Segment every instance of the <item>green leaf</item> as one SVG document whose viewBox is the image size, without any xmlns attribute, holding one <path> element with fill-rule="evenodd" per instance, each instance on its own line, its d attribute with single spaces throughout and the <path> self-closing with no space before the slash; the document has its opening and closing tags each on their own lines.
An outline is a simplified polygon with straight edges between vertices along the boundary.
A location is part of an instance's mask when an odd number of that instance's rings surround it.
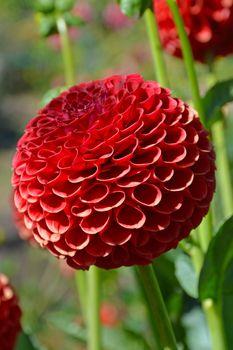
<svg viewBox="0 0 233 350">
<path fill-rule="evenodd" d="M 56 10 L 61 11 L 59 12 L 63 12 L 70 11 L 73 7 L 75 0 L 55 0 L 55 4 Z"/>
<path fill-rule="evenodd" d="M 23 331 L 22 331 L 18 337 L 16 345 L 15 350 L 46 350 L 46 348 L 41 346 L 35 338 L 34 336 L 28 334 Z"/>
<path fill-rule="evenodd" d="M 204 300 L 208 298 L 211 298 L 218 301 L 224 293 L 224 289 L 229 291 L 232 286 L 232 279 L 227 278 L 227 272 L 228 268 L 232 262 L 233 258 L 233 216 L 225 222 L 221 227 L 216 235 L 212 240 L 210 244 L 209 248 L 206 254 L 203 267 L 200 274 L 199 285 L 199 294 L 200 300 Z"/>
<path fill-rule="evenodd" d="M 56 22 L 56 18 L 54 14 L 48 14 L 46 15 L 42 13 L 38 13 L 37 15 L 36 13 L 36 19 L 38 23 L 39 28 L 39 32 L 42 37 L 48 37 L 48 36 L 57 32 Z"/>
<path fill-rule="evenodd" d="M 86 329 L 79 325 L 77 321 L 76 322 L 77 315 L 74 311 L 62 310 L 60 311 L 54 312 L 47 315 L 46 319 L 49 324 L 51 324 L 58 329 L 63 332 L 71 338 L 72 338 L 76 341 L 83 343 L 86 342 Z"/>
<path fill-rule="evenodd" d="M 84 22 L 80 17 L 74 15 L 69 12 L 65 12 L 67 13 L 63 13 L 65 14 L 63 15 L 66 22 L 69 27 L 79 27 L 84 25 L 85 24 L 85 20 Z"/>
<path fill-rule="evenodd" d="M 185 332 L 187 341 L 188 349 L 193 350 L 209 350 L 211 349 L 208 329 L 207 327 L 206 320 L 201 309 L 198 307 L 196 307 L 192 309 L 182 317 L 182 323 L 185 329 Z"/>
<path fill-rule="evenodd" d="M 206 126 L 210 127 L 215 121 L 220 119 L 221 118 L 221 114 L 219 114 L 219 113 L 221 109 L 225 104 L 233 101 L 233 79 L 229 79 L 231 80 L 224 81 L 217 83 L 208 90 L 206 94 L 203 98 L 203 100 L 205 115 Z"/>
<path fill-rule="evenodd" d="M 233 297 L 228 295 L 225 295 L 223 298 L 223 316 L 224 328 L 228 345 L 228 349 L 231 349 L 231 347 L 233 343 L 233 334 L 232 330 L 233 318 L 233 311 L 232 313 L 233 307 Z"/>
<path fill-rule="evenodd" d="M 144 11 L 148 8 L 152 8 L 152 0 L 118 0 L 118 2 L 120 6 L 122 11 L 125 15 L 130 17 L 133 16 L 138 17 L 143 15 Z"/>
<path fill-rule="evenodd" d="M 41 12 L 46 14 L 49 13 L 53 12 L 55 8 L 54 5 L 54 0 L 37 0 L 35 4 L 36 9 Z"/>
<path fill-rule="evenodd" d="M 39 104 L 40 109 L 50 102 L 53 98 L 57 97 L 60 93 L 66 90 L 68 88 L 65 86 L 61 86 L 63 87 L 59 87 L 48 90 L 44 95 L 41 100 Z"/>
<path fill-rule="evenodd" d="M 180 284 L 186 293 L 190 296 L 194 298 L 198 298 L 198 280 L 195 273 L 191 260 L 188 256 L 183 253 L 179 255 L 179 256 L 175 263 L 175 274 Z"/>
</svg>

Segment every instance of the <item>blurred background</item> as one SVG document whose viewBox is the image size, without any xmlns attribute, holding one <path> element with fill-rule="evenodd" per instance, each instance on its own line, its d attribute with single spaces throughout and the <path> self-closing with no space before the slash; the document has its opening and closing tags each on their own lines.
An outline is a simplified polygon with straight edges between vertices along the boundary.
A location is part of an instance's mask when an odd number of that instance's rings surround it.
<svg viewBox="0 0 233 350">
<path fill-rule="evenodd" d="M 6 273 L 10 278 L 17 291 L 23 311 L 23 326 L 29 332 L 35 334 L 36 341 L 44 345 L 40 349 L 62 350 L 85 349 L 85 329 L 73 278 L 73 272 L 47 253 L 22 241 L 19 237 L 12 218 L 11 195 L 11 164 L 17 141 L 22 134 L 27 122 L 35 116 L 41 100 L 47 91 L 52 88 L 65 85 L 59 37 L 55 34 L 47 38 L 43 38 L 39 35 L 36 11 L 32 0 L 5 0 L 0 2 L 0 192 L 0 271 Z M 145 79 L 154 79 L 146 30 L 143 19 L 130 19 L 122 15 L 114 0 L 77 0 L 73 10 L 85 23 L 80 27 L 70 28 L 70 36 L 74 47 L 77 77 L 77 83 L 101 78 L 113 74 L 141 73 Z M 125 267 L 116 271 L 102 272 L 102 277 L 104 281 L 101 314 L 106 349 L 111 350 L 123 348 L 131 350 L 155 349 L 149 327 L 146 312 L 132 270 Z M 179 259 L 181 265 L 185 255 L 178 249 L 156 260 L 155 266 L 170 315 L 180 342 L 184 344 L 180 349 L 203 350 L 210 349 L 209 341 L 204 319 L 196 301 L 181 289 L 176 277 L 177 269 L 173 261 Z M 184 69 L 180 60 L 165 56 L 174 93 L 188 101 L 191 97 Z M 221 80 L 233 78 L 233 56 L 217 61 L 217 74 Z M 233 114 L 229 105 L 230 115 L 226 121 L 226 138 L 231 165 L 233 162 L 233 145 L 231 138 L 233 127 Z M 201 90 L 205 92 L 208 79 L 207 68 L 203 65 L 198 65 L 198 71 L 201 78 Z M 191 266 L 189 273 L 193 273 Z"/>
</svg>

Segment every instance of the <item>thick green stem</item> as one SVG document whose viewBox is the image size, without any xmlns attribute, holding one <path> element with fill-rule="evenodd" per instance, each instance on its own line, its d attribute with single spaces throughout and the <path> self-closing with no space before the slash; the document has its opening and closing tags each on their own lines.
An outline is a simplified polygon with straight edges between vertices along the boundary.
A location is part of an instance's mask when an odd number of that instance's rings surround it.
<svg viewBox="0 0 233 350">
<path fill-rule="evenodd" d="M 165 62 L 163 57 L 163 53 L 162 49 L 159 35 L 158 26 L 154 15 L 150 9 L 147 9 L 144 14 L 148 35 L 149 40 L 151 48 L 151 54 L 152 52 L 154 70 L 158 81 L 162 86 L 167 87 L 169 86 L 169 82 L 166 70 Z"/>
<path fill-rule="evenodd" d="M 228 159 L 225 142 L 224 130 L 223 121 L 218 121 L 213 125 L 211 130 L 212 132 L 212 136 L 213 142 L 215 146 L 216 155 L 217 175 L 218 184 L 219 188 L 219 192 L 221 195 L 223 211 L 225 218 L 231 216 L 233 212 L 233 192 L 229 164 Z"/>
<path fill-rule="evenodd" d="M 227 350 L 223 324 L 222 320 L 221 309 L 220 305 L 216 304 L 212 299 L 207 299 L 202 302 L 202 308 L 204 312 L 208 325 L 210 333 L 211 341 L 212 345 L 211 350 Z M 194 267 L 197 274 L 199 276 L 203 263 L 204 256 L 201 250 L 195 247 L 194 246 L 190 252 L 193 262 Z"/>
<path fill-rule="evenodd" d="M 177 350 L 176 340 L 173 331 L 167 312 L 162 295 L 160 290 L 159 285 L 152 266 L 139 266 L 137 267 L 141 282 L 146 295 L 149 309 L 149 312 L 153 313 L 154 320 L 156 324 L 156 330 L 158 333 L 161 349 L 166 350 Z"/>
<path fill-rule="evenodd" d="M 199 276 L 200 272 L 203 265 L 203 262 L 204 258 L 202 250 L 198 247 L 193 246 L 190 250 L 190 252 L 189 253 L 192 259 L 193 265 L 196 273 L 199 278 Z M 197 233 L 196 231 L 195 233 Z"/>
<path fill-rule="evenodd" d="M 139 287 L 140 288 L 143 299 L 146 304 L 147 308 L 147 312 L 150 324 L 151 330 L 153 334 L 154 340 L 153 349 L 158 350 L 162 350 L 159 337 L 157 324 L 155 319 L 154 317 L 154 313 L 150 305 L 145 288 L 138 268 L 136 267 L 134 271 L 135 271 L 135 275 L 137 279 Z"/>
<path fill-rule="evenodd" d="M 92 266 L 89 271 L 87 275 L 88 281 L 88 291 L 87 289 L 88 296 L 87 322 L 88 330 L 87 328 L 88 334 L 88 350 L 102 350 L 101 346 L 100 327 L 100 271 L 96 266 Z"/>
<path fill-rule="evenodd" d="M 227 152 L 225 139 L 224 124 L 223 119 L 214 123 L 211 128 L 212 138 L 215 147 L 216 155 L 217 179 L 217 185 L 219 189 L 219 194 L 220 194 L 224 217 L 227 218 L 233 214 L 233 189 L 232 185 L 230 169 Z M 214 63 L 211 59 L 209 62 L 209 74 L 207 82 L 209 87 L 213 86 L 217 82 L 217 78 L 215 72 L 215 67 Z M 222 116 L 224 113 L 222 110 Z"/>
<path fill-rule="evenodd" d="M 220 306 L 215 303 L 212 299 L 207 299 L 202 302 L 202 308 L 204 312 L 208 325 L 210 333 L 211 340 L 212 346 L 212 350 L 227 350 L 224 331 L 223 325 L 222 321 L 221 310 Z M 199 248 L 193 247 L 190 253 L 197 276 L 199 276 L 203 263 L 204 258 L 203 253 Z"/>
<path fill-rule="evenodd" d="M 87 294 L 86 296 L 87 290 L 87 272 L 80 270 L 75 272 L 75 280 L 76 288 L 78 292 L 80 304 L 80 309 L 81 307 L 82 314 L 84 321 L 86 321 L 87 313 L 86 315 L 87 303 Z"/>
<path fill-rule="evenodd" d="M 176 25 L 180 40 L 184 61 L 186 68 L 191 89 L 192 94 L 192 98 L 196 109 L 202 122 L 204 121 L 204 111 L 200 94 L 197 76 L 196 74 L 193 56 L 192 51 L 187 34 L 185 28 L 183 20 L 181 16 L 177 5 L 176 0 L 166 0 L 169 7 L 172 13 L 174 21 Z"/>
<path fill-rule="evenodd" d="M 63 17 L 58 15 L 57 20 L 57 27 L 60 37 L 62 52 L 64 64 L 65 76 L 66 83 L 69 87 L 70 86 L 75 84 L 75 67 L 74 58 L 70 41 L 67 25 Z"/>
<path fill-rule="evenodd" d="M 209 244 L 212 238 L 213 233 L 212 214 L 212 210 L 209 210 L 208 214 L 206 216 L 203 220 L 200 225 L 196 230 L 199 243 L 204 254 L 207 251 Z"/>
<path fill-rule="evenodd" d="M 202 302 L 202 306 L 206 316 L 211 336 L 212 350 L 227 350 L 227 347 L 224 333 L 224 329 L 222 320 L 221 311 L 218 306 L 219 305 L 216 305 L 212 299 L 207 299 Z"/>
</svg>

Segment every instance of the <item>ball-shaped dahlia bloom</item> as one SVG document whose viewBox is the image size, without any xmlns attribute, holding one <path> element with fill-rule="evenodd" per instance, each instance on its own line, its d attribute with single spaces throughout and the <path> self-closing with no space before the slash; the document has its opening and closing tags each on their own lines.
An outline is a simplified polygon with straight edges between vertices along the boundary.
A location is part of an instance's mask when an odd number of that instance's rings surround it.
<svg viewBox="0 0 233 350">
<path fill-rule="evenodd" d="M 20 332 L 21 328 L 20 324 L 21 312 L 20 308 L 18 304 L 18 300 L 6 276 L 0 273 L 0 350 L 13 350 L 15 345 L 18 334 Z"/>
<path fill-rule="evenodd" d="M 12 212 L 12 217 L 18 234 L 21 239 L 28 241 L 33 245 L 37 245 L 39 244 L 35 241 L 34 236 L 32 230 L 28 229 L 25 225 L 24 220 L 24 214 L 20 212 L 19 212 L 14 203 L 14 202 L 15 201 L 11 202 Z"/>
<path fill-rule="evenodd" d="M 233 26 L 233 1 L 231 0 L 177 0 L 178 5 L 188 34 L 194 57 L 197 61 L 204 62 L 217 56 L 224 56 L 233 53 L 233 42 L 232 38 Z M 178 57 L 182 56 L 180 43 L 175 25 L 172 16 L 171 12 L 165 0 L 154 0 L 154 10 L 158 23 L 162 44 L 169 53 Z"/>
<path fill-rule="evenodd" d="M 91 264 L 108 269 L 126 265 L 147 264 L 162 253 L 176 247 L 179 241 L 188 235 L 193 228 L 197 227 L 208 210 L 215 187 L 215 177 L 214 154 L 206 132 L 200 122 L 196 112 L 178 98 L 172 98 L 168 89 L 161 88 L 157 82 L 145 80 L 139 75 L 128 76 L 113 76 L 105 79 L 74 86 L 61 94 L 39 111 L 37 116 L 28 123 L 24 134 L 18 143 L 16 154 L 13 161 L 13 175 L 12 179 L 16 209 L 23 215 L 26 227 L 33 232 L 34 237 L 41 246 L 52 252 L 55 256 L 66 259 L 69 265 L 78 269 L 88 269 Z"/>
</svg>

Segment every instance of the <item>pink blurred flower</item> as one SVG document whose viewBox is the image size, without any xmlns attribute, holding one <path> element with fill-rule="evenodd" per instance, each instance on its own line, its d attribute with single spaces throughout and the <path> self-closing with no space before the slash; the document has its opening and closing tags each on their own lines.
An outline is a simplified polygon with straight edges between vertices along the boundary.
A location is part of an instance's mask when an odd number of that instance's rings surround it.
<svg viewBox="0 0 233 350">
<path fill-rule="evenodd" d="M 128 18 L 128 17 L 123 14 L 119 6 L 120 5 L 118 5 L 114 3 L 110 3 L 105 7 L 103 15 L 103 20 L 106 26 L 112 29 L 113 30 L 120 30 L 126 27 L 129 27 L 133 22 L 133 20 Z"/>
<path fill-rule="evenodd" d="M 72 11 L 73 14 L 79 17 L 86 22 L 89 22 L 93 20 L 94 16 L 94 12 L 92 6 L 86 1 L 81 1 L 79 0 L 75 5 Z"/>
</svg>

